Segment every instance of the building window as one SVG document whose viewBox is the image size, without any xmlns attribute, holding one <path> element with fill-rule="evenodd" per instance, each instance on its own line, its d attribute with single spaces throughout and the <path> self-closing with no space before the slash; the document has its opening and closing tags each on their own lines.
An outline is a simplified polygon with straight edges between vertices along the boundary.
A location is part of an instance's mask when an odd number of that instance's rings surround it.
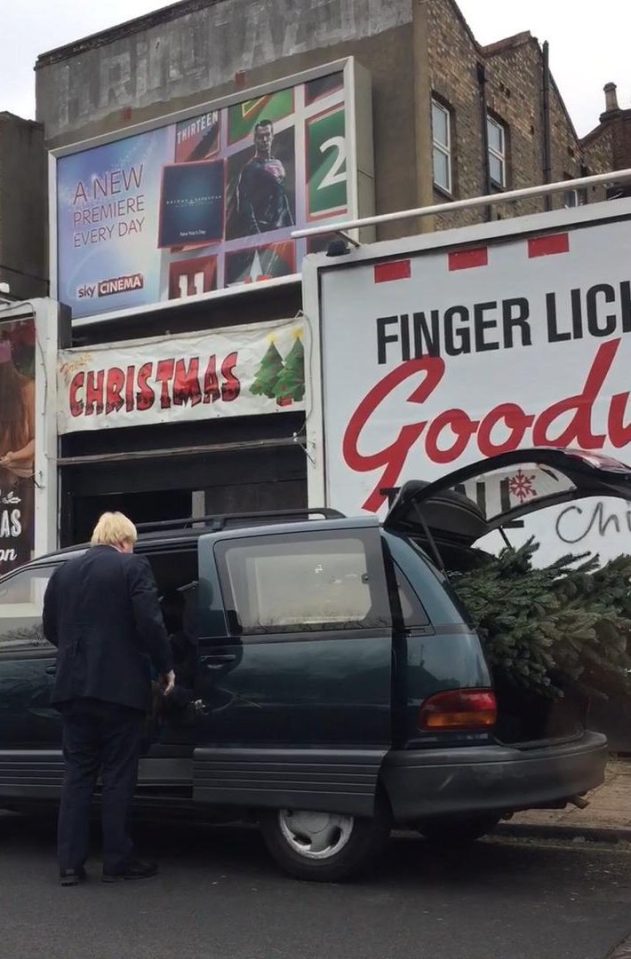
<svg viewBox="0 0 631 959">
<path fill-rule="evenodd" d="M 489 173 L 492 186 L 502 189 L 506 187 L 507 180 L 506 169 L 507 161 L 506 140 L 506 130 L 503 124 L 488 115 L 487 121 L 488 155 Z"/>
<path fill-rule="evenodd" d="M 452 167 L 451 144 L 451 111 L 433 98 L 432 105 L 433 168 L 433 179 L 436 186 L 448 193 L 452 193 Z"/>
<path fill-rule="evenodd" d="M 586 205 L 587 201 L 587 190 L 584 188 L 575 189 L 566 191 L 564 195 L 564 204 L 565 208 L 573 208 L 579 206 Z"/>
</svg>

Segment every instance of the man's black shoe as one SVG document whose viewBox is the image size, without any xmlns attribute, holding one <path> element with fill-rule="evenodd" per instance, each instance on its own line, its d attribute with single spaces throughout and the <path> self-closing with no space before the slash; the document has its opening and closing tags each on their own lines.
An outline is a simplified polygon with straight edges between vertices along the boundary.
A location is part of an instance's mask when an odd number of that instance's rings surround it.
<svg viewBox="0 0 631 959">
<path fill-rule="evenodd" d="M 102 882 L 113 883 L 128 880 L 139 880 L 154 877 L 158 871 L 158 867 L 156 863 L 139 860 L 131 860 L 123 870 L 112 872 L 103 871 Z"/>
<path fill-rule="evenodd" d="M 60 874 L 59 881 L 62 886 L 73 886 L 85 881 L 86 877 L 85 869 L 82 868 L 78 869 L 68 869 L 60 870 Z"/>
</svg>

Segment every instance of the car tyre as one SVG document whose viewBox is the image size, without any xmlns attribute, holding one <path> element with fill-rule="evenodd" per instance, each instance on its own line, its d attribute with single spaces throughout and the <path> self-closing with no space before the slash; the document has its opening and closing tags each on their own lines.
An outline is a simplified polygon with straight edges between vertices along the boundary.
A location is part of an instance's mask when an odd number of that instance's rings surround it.
<svg viewBox="0 0 631 959">
<path fill-rule="evenodd" d="M 366 869 L 387 844 L 392 824 L 390 811 L 386 802 L 379 799 L 376 804 L 374 817 L 365 818 L 329 813 L 287 809 L 263 810 L 260 814 L 261 831 L 268 850 L 279 866 L 288 874 L 298 879 L 325 882 L 343 881 Z"/>
<path fill-rule="evenodd" d="M 492 831 L 500 820 L 501 816 L 491 815 L 483 815 L 461 819 L 437 819 L 421 823 L 417 828 L 428 843 L 438 847 L 449 848 L 454 848 L 471 843 Z"/>
</svg>

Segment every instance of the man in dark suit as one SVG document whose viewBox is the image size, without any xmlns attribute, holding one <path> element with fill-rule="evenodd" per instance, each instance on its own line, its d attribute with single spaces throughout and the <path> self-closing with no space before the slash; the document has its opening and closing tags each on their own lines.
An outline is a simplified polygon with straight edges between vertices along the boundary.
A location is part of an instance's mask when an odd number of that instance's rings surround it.
<svg viewBox="0 0 631 959">
<path fill-rule="evenodd" d="M 58 825 L 58 854 L 61 885 L 75 885 L 85 877 L 84 863 L 88 854 L 90 806 L 99 772 L 102 779 L 103 880 L 109 882 L 154 876 L 158 866 L 135 859 L 129 832 L 130 809 L 136 784 L 145 717 L 151 705 L 151 665 L 160 676 L 165 696 L 173 690 L 174 676 L 168 638 L 160 609 L 155 581 L 148 560 L 132 553 L 137 537 L 135 525 L 121 513 L 104 513 L 94 530 L 91 547 L 84 555 L 66 562 L 51 576 L 44 599 L 43 625 L 46 638 L 58 648 L 56 678 L 52 701 L 62 712 L 65 771 Z"/>
</svg>

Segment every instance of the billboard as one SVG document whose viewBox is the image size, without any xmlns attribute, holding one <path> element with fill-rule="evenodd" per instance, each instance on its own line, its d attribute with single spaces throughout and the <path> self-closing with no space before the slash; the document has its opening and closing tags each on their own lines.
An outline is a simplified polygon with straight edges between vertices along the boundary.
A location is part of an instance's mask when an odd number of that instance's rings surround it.
<svg viewBox="0 0 631 959">
<path fill-rule="evenodd" d="M 71 148 L 56 157 L 56 298 L 71 307 L 73 318 L 86 317 L 202 295 L 212 291 L 296 274 L 307 249 L 307 241 L 290 239 L 294 229 L 358 213 L 353 99 L 358 67 L 349 60 L 311 78 L 214 108 L 212 103 L 193 116 L 87 148 Z"/>
<path fill-rule="evenodd" d="M 502 224 L 365 247 L 338 264 L 312 262 L 305 271 L 305 310 L 320 309 L 323 390 L 321 426 L 316 415 L 308 425 L 315 448 L 322 447 L 323 477 L 310 477 L 311 497 L 354 516 L 365 510 L 385 515 L 388 491 L 411 479 L 432 481 L 479 460 L 513 450 L 539 446 L 577 447 L 631 462 L 631 269 L 627 252 L 631 238 L 631 204 L 613 210 L 610 204 L 525 218 Z M 631 503 L 611 498 L 589 498 L 527 516 L 523 529 L 510 529 L 509 538 L 515 545 L 533 534 L 542 545 L 536 561 L 550 561 L 568 553 L 597 552 L 603 560 L 631 551 Z M 546 476 L 535 470 L 513 478 L 502 490 L 510 507 L 533 501 L 545 486 Z M 492 498 L 493 489 L 485 489 L 482 498 Z"/>
<path fill-rule="evenodd" d="M 58 357 L 58 398 L 57 425 L 60 434 L 91 430 L 304 410 L 305 382 L 304 346 L 305 324 L 294 318 L 265 324 L 258 323 L 183 335 L 178 337 L 167 336 L 60 351 Z"/>
<path fill-rule="evenodd" d="M 35 394 L 36 338 L 34 316 L 24 319 L 0 323 L 0 576 L 30 559 L 34 548 L 35 431 L 36 416 L 35 412 L 36 400 Z"/>
</svg>

